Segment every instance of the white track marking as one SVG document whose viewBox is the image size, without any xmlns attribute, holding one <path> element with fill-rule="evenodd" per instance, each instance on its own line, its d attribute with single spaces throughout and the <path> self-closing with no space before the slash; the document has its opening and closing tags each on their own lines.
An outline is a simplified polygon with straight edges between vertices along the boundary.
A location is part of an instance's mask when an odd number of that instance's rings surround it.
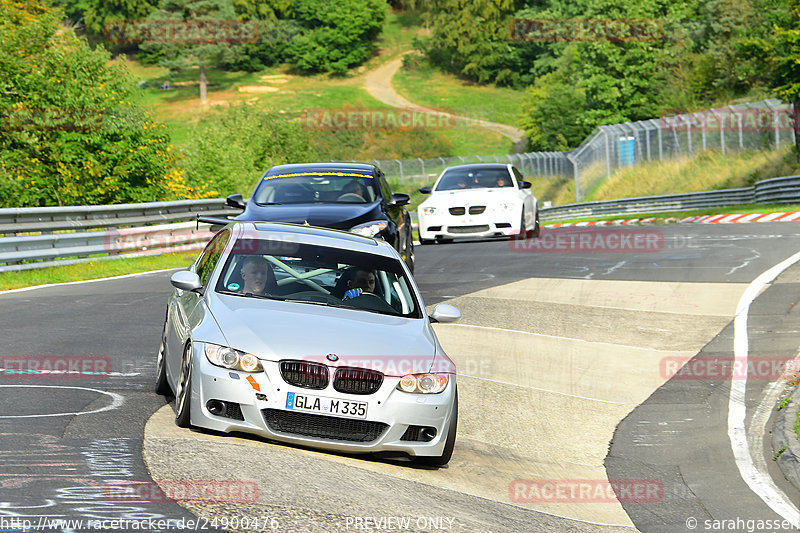
<svg viewBox="0 0 800 533">
<path fill-rule="evenodd" d="M 170 269 L 166 269 L 151 271 L 109 277 L 58 283 L 39 285 L 8 290 L 4 291 L 0 291 L 0 295 L 11 293 L 22 292 L 44 288 L 78 284 L 99 282 L 111 280 L 115 280 L 152 274 L 180 270 L 182 268 L 172 268 Z"/>
<path fill-rule="evenodd" d="M 736 463 L 742 478 L 754 493 L 758 495 L 773 511 L 800 528 L 800 511 L 774 483 L 767 473 L 758 469 L 751 456 L 745 424 L 746 418 L 746 410 L 745 399 L 747 379 L 746 373 L 742 379 L 732 379 L 728 407 L 728 433 Z M 734 322 L 734 364 L 747 369 L 749 351 L 749 344 L 747 328 L 749 307 L 761 291 L 781 273 L 800 260 L 800 252 L 792 256 L 759 275 L 747 288 L 739 301 Z"/>
<path fill-rule="evenodd" d="M 112 403 L 104 407 L 90 411 L 44 414 L 22 415 L 0 415 L 0 419 L 37 418 L 45 417 L 72 416 L 92 414 L 108 411 L 121 407 L 125 401 L 124 397 L 118 394 L 91 388 L 68 386 L 36 385 L 0 385 L 0 388 L 40 388 L 63 389 L 71 389 L 89 391 L 108 396 L 112 399 Z"/>
</svg>

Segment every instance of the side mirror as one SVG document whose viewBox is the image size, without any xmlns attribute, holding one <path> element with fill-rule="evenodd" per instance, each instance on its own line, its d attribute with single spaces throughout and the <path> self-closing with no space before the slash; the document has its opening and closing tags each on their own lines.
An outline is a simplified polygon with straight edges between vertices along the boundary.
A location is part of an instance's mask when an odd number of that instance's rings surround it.
<svg viewBox="0 0 800 533">
<path fill-rule="evenodd" d="M 398 207 L 406 205 L 410 203 L 410 195 L 403 193 L 393 193 L 390 201 L 389 205 L 394 207 Z"/>
<path fill-rule="evenodd" d="M 532 187 L 532 183 L 528 181 L 523 181 L 522 184 L 522 188 L 525 189 L 529 189 Z"/>
<path fill-rule="evenodd" d="M 202 288 L 202 284 L 198 275 L 194 272 L 185 270 L 174 273 L 171 277 L 171 284 L 175 287 L 182 290 L 197 292 Z"/>
<path fill-rule="evenodd" d="M 429 320 L 434 323 L 447 323 L 454 322 L 460 319 L 462 315 L 458 308 L 448 304 L 440 304 L 435 306 L 432 312 L 429 316 Z"/>
<path fill-rule="evenodd" d="M 246 209 L 246 203 L 243 198 L 242 194 L 234 194 L 226 197 L 226 205 L 230 207 L 242 209 Z"/>
<path fill-rule="evenodd" d="M 432 191 L 431 186 L 423 186 L 418 189 L 420 193 L 425 194 L 431 194 Z"/>
</svg>

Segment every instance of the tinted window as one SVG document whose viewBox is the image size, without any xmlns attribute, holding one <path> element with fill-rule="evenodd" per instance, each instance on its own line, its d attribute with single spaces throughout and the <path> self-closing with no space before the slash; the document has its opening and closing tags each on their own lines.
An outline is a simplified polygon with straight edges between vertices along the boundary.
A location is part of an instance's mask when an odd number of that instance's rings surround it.
<svg viewBox="0 0 800 533">
<path fill-rule="evenodd" d="M 223 230 L 213 237 L 198 259 L 196 265 L 196 272 L 200 279 L 201 283 L 205 286 L 211 274 L 216 266 L 223 251 L 230 237 L 230 230 Z"/>
<path fill-rule="evenodd" d="M 438 183 L 435 190 L 439 191 L 444 190 L 457 190 L 479 188 L 487 188 L 514 187 L 511 178 L 506 168 L 463 168 L 461 169 L 453 169 L 447 170 Z"/>
<path fill-rule="evenodd" d="M 344 169 L 315 170 L 297 171 L 289 170 L 262 178 L 254 194 L 254 200 L 258 205 L 313 203 L 372 203 L 377 197 L 376 180 L 370 172 Z"/>
<path fill-rule="evenodd" d="M 422 318 L 420 308 L 414 296 L 411 280 L 407 278 L 400 262 L 394 258 L 319 246 L 257 239 L 239 239 L 232 249 L 216 288 L 217 292 L 243 297 L 275 299 L 307 304 L 349 308 L 378 313 L 416 318 Z"/>
</svg>

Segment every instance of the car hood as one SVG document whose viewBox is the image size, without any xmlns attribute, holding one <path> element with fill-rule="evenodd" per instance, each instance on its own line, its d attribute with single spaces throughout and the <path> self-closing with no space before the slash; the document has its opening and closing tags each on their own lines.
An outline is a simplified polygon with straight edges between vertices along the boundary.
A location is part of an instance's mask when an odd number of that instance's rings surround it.
<svg viewBox="0 0 800 533">
<path fill-rule="evenodd" d="M 286 359 L 298 359 L 322 362 L 330 366 L 358 366 L 376 369 L 391 375 L 402 375 L 411 371 L 427 372 L 434 362 L 437 342 L 427 319 L 409 319 L 362 311 L 299 303 L 275 301 L 220 294 L 215 294 L 213 305 L 214 317 L 229 345 L 233 348 L 256 355 L 259 359 L 271 361 Z M 338 361 L 332 362 L 325 358 L 329 354 L 336 354 Z"/>
<path fill-rule="evenodd" d="M 336 229 L 349 229 L 356 225 L 373 220 L 384 218 L 380 208 L 380 200 L 367 204 L 357 203 L 346 203 L 336 204 L 326 203 L 304 204 L 266 205 L 249 204 L 245 212 L 237 217 L 237 220 L 280 222 L 299 224 L 305 224 Z"/>
</svg>

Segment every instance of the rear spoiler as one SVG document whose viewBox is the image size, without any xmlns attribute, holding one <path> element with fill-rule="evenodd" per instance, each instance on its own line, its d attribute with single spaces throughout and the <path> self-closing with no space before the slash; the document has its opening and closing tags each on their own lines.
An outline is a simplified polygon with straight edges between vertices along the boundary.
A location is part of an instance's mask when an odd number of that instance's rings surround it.
<svg viewBox="0 0 800 533">
<path fill-rule="evenodd" d="M 227 225 L 235 221 L 232 219 L 224 218 L 208 216 L 197 214 L 197 227 L 199 230 L 199 223 L 211 224 L 211 231 L 217 232 Z"/>
</svg>

